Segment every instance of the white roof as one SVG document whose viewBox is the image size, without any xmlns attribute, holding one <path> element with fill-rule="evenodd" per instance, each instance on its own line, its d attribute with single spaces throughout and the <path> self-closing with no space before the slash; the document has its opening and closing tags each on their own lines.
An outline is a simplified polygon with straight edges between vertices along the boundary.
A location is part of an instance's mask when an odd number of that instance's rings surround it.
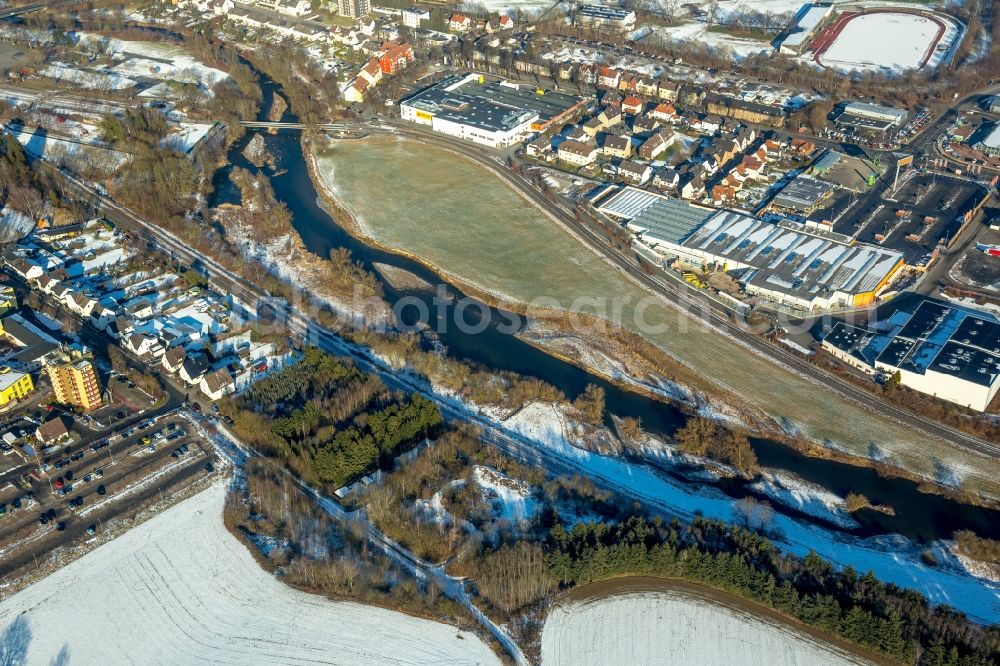
<svg viewBox="0 0 1000 666">
<path fill-rule="evenodd" d="M 984 138 L 980 143 L 987 148 L 996 149 L 1000 149 L 1000 123 L 995 124 L 989 135 Z"/>
<path fill-rule="evenodd" d="M 10 370 L 8 372 L 0 373 L 0 391 L 6 390 L 26 376 L 27 373 Z"/>
</svg>

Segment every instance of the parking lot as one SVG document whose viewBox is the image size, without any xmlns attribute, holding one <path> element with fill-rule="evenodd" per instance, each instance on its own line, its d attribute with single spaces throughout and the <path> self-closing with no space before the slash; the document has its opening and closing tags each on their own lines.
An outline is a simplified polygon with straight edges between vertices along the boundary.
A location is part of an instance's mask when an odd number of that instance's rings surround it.
<svg viewBox="0 0 1000 666">
<path fill-rule="evenodd" d="M 211 445 L 198 436 L 189 420 L 176 411 L 158 418 L 148 418 L 135 425 L 123 428 L 95 441 L 79 441 L 61 450 L 39 468 L 6 481 L 0 488 L 0 575 L 8 576 L 57 547 L 77 539 L 95 537 L 107 521 L 135 510 L 148 500 L 190 480 L 214 471 L 216 458 Z"/>
<path fill-rule="evenodd" d="M 908 265 L 926 265 L 938 241 L 950 239 L 961 227 L 963 215 L 977 204 L 986 193 L 981 186 L 961 179 L 913 170 L 901 175 L 898 187 L 894 191 L 891 184 L 882 192 L 863 199 L 835 223 L 834 230 L 862 241 L 877 244 L 902 252 Z"/>
</svg>

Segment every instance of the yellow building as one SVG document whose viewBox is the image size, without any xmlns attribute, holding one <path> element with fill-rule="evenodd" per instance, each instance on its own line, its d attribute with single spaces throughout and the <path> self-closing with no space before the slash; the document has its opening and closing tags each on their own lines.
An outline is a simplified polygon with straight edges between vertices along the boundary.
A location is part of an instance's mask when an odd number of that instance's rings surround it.
<svg viewBox="0 0 1000 666">
<path fill-rule="evenodd" d="M 6 365 L 0 368 L 0 406 L 6 405 L 13 400 L 20 400 L 25 398 L 34 390 L 34 386 L 31 377 L 26 373 L 15 371 Z"/>
<path fill-rule="evenodd" d="M 15 293 L 13 287 L 5 285 L 6 286 L 0 286 L 0 315 L 6 314 L 9 312 L 17 310 L 18 305 Z M 4 333 L 1 326 L 0 328 L 0 334 Z"/>
<path fill-rule="evenodd" d="M 54 390 L 57 402 L 66 405 L 72 405 L 88 411 L 102 406 L 102 400 L 96 372 L 92 363 L 86 359 L 72 360 L 67 356 L 56 362 L 48 364 L 46 369 Z"/>
</svg>

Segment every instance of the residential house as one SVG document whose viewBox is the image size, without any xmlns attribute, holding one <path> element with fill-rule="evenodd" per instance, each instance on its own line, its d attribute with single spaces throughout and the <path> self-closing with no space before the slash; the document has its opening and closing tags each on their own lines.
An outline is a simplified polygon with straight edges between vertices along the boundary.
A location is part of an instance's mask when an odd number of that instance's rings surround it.
<svg viewBox="0 0 1000 666">
<path fill-rule="evenodd" d="M 672 102 L 678 99 L 680 89 L 680 85 L 677 83 L 660 80 L 657 85 L 657 97 L 662 100 Z"/>
<path fill-rule="evenodd" d="M 631 115 L 635 115 L 642 111 L 643 104 L 641 99 L 633 95 L 629 95 L 624 98 L 622 102 L 622 111 L 627 114 Z"/>
<path fill-rule="evenodd" d="M 235 390 L 235 383 L 234 379 L 227 368 L 223 367 L 206 374 L 201 378 L 199 387 L 202 393 L 208 397 L 211 401 L 216 401 Z"/>
<path fill-rule="evenodd" d="M 199 384 L 210 368 L 207 356 L 200 352 L 193 355 L 189 355 L 183 362 L 179 371 L 180 378 L 187 384 L 192 385 Z"/>
<path fill-rule="evenodd" d="M 169 373 L 173 374 L 179 372 L 184 363 L 187 358 L 187 353 L 184 347 L 178 346 L 170 349 L 161 357 L 161 366 Z"/>
<path fill-rule="evenodd" d="M 137 356 L 142 357 L 150 356 L 157 357 L 164 353 L 164 348 L 157 338 L 139 333 L 133 333 L 126 337 L 123 346 Z"/>
<path fill-rule="evenodd" d="M 593 145 L 583 143 L 578 141 L 571 140 L 567 140 L 558 145 L 557 154 L 559 160 L 575 166 L 584 166 L 592 164 L 596 161 L 597 155 L 597 148 Z"/>
<path fill-rule="evenodd" d="M 701 176 L 696 175 L 684 183 L 680 190 L 681 197 L 685 199 L 694 200 L 698 200 L 704 197 L 706 193 L 704 181 Z"/>
<path fill-rule="evenodd" d="M 626 159 L 632 155 L 632 145 L 631 138 L 627 136 L 611 135 L 605 138 L 602 153 L 607 157 Z"/>
<path fill-rule="evenodd" d="M 713 186 L 711 196 L 714 204 L 720 206 L 735 203 L 737 188 L 731 185 L 721 183 Z"/>
<path fill-rule="evenodd" d="M 345 102 L 350 103 L 362 103 L 368 90 L 371 86 L 367 80 L 359 77 L 352 80 L 348 86 L 343 91 L 342 95 Z"/>
<path fill-rule="evenodd" d="M 29 281 L 37 279 L 43 275 L 45 271 L 42 266 L 34 262 L 32 262 L 20 257 L 15 257 L 6 261 L 7 264 L 14 272 L 25 280 Z"/>
<path fill-rule="evenodd" d="M 526 146 L 526 155 L 534 157 L 539 157 L 547 153 L 552 149 L 551 140 L 548 136 L 542 135 L 529 142 Z"/>
<path fill-rule="evenodd" d="M 790 148 L 795 154 L 801 157 L 808 157 L 816 151 L 816 144 L 809 140 L 798 138 L 796 138 L 791 140 Z"/>
<path fill-rule="evenodd" d="M 384 52 L 379 58 L 381 69 L 384 74 L 392 75 L 406 68 L 409 64 L 413 63 L 415 58 L 412 46 L 408 43 L 398 44 L 391 42 L 386 42 L 381 45 Z"/>
<path fill-rule="evenodd" d="M 655 98 L 657 95 L 658 86 L 656 81 L 650 78 L 640 77 L 636 84 L 635 91 L 642 96 L 649 98 Z"/>
<path fill-rule="evenodd" d="M 714 115 L 706 114 L 694 120 L 691 124 L 691 128 L 700 133 L 711 136 L 717 134 L 722 127 L 723 123 L 722 119 L 718 116 Z"/>
<path fill-rule="evenodd" d="M 115 339 L 119 340 L 123 340 L 133 331 L 134 325 L 130 319 L 123 317 L 118 317 L 105 327 L 106 332 Z"/>
<path fill-rule="evenodd" d="M 459 13 L 450 15 L 448 25 L 450 31 L 457 32 L 466 32 L 472 29 L 474 25 L 473 20 L 469 17 Z"/>
<path fill-rule="evenodd" d="M 604 129 L 604 125 L 599 116 L 591 118 L 584 122 L 581 128 L 588 138 L 594 138 Z"/>
<path fill-rule="evenodd" d="M 637 92 L 637 88 L 639 77 L 636 75 L 628 73 L 623 73 L 619 81 L 618 89 L 625 93 L 632 94 Z"/>
<path fill-rule="evenodd" d="M 624 96 L 615 90 L 604 91 L 600 96 L 601 107 L 621 110 L 623 99 L 624 101 Z"/>
<path fill-rule="evenodd" d="M 653 168 L 648 164 L 640 164 L 633 161 L 627 160 L 622 162 L 618 166 L 618 177 L 634 185 L 643 185 L 651 179 L 653 174 Z"/>
<path fill-rule="evenodd" d="M 605 108 L 604 108 L 598 116 L 598 118 L 601 123 L 602 128 L 606 128 L 613 127 L 623 122 L 623 116 L 620 108 L 610 106 Z"/>
<path fill-rule="evenodd" d="M 680 116 L 674 106 L 669 103 L 662 103 L 657 105 L 654 109 L 649 112 L 649 116 L 665 123 L 676 123 L 680 120 Z"/>
<path fill-rule="evenodd" d="M 99 330 L 103 330 L 116 319 L 116 312 L 112 309 L 100 304 L 94 308 L 90 315 L 93 326 Z"/>
<path fill-rule="evenodd" d="M 425 9 L 414 7 L 402 9 L 401 14 L 403 26 L 411 28 L 419 28 L 422 22 L 431 18 L 430 12 Z"/>
<path fill-rule="evenodd" d="M 370 86 L 375 86 L 379 84 L 383 77 L 383 72 L 379 58 L 372 58 L 359 70 L 357 78 L 365 80 Z"/>
<path fill-rule="evenodd" d="M 44 446 L 51 446 L 69 438 L 70 433 L 65 422 L 62 417 L 57 417 L 43 423 L 36 428 L 35 435 L 39 442 Z"/>
<path fill-rule="evenodd" d="M 674 137 L 673 132 L 668 130 L 663 132 L 662 130 L 655 133 L 642 143 L 638 150 L 638 156 L 646 160 L 655 160 L 673 143 Z"/>
<path fill-rule="evenodd" d="M 655 187 L 662 189 L 671 191 L 676 189 L 680 180 L 678 172 L 674 169 L 669 167 L 664 167 L 656 171 L 653 178 L 652 183 Z"/>
<path fill-rule="evenodd" d="M 611 67 L 602 67 L 598 70 L 597 79 L 597 85 L 607 88 L 617 89 L 621 80 L 621 72 Z"/>
<path fill-rule="evenodd" d="M 89 317 L 93 312 L 95 308 L 99 305 L 98 301 L 88 296 L 81 292 L 74 292 L 67 305 L 70 310 L 83 317 Z"/>
<path fill-rule="evenodd" d="M 649 115 L 638 115 L 633 119 L 632 128 L 633 134 L 644 135 L 651 135 L 655 130 L 661 126 L 661 121 Z"/>
</svg>

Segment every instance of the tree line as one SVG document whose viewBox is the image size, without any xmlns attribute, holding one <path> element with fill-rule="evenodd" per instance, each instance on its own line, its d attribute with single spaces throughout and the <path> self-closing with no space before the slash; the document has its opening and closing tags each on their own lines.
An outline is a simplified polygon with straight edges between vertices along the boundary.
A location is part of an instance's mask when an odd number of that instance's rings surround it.
<svg viewBox="0 0 1000 666">
<path fill-rule="evenodd" d="M 552 529 L 545 549 L 548 574 L 563 585 L 576 585 L 623 575 L 646 575 L 677 578 L 706 583 L 763 604 L 810 625 L 902 662 L 930 665 L 987 666 L 1000 658 L 1000 625 L 982 627 L 947 606 L 932 607 L 924 595 L 877 580 L 872 572 L 860 576 L 851 566 L 839 571 L 812 551 L 805 558 L 781 553 L 769 540 L 750 530 L 699 517 L 686 527 L 634 515 L 620 524 L 578 523 L 568 531 L 559 524 Z"/>
</svg>

